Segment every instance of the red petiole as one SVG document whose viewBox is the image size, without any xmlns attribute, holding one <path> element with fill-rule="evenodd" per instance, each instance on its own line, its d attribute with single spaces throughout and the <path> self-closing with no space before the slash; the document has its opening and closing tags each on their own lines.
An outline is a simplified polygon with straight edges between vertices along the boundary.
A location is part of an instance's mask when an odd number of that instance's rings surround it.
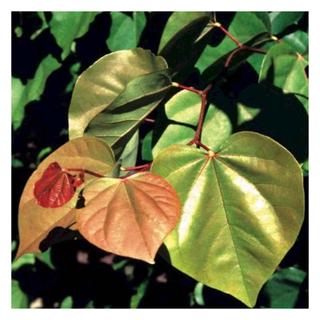
<svg viewBox="0 0 320 320">
<path fill-rule="evenodd" d="M 96 173 L 92 171 L 86 169 L 72 168 L 66 168 L 62 170 L 69 171 L 81 172 L 84 173 L 89 174 L 96 177 L 100 178 L 104 177 L 103 175 Z"/>
</svg>

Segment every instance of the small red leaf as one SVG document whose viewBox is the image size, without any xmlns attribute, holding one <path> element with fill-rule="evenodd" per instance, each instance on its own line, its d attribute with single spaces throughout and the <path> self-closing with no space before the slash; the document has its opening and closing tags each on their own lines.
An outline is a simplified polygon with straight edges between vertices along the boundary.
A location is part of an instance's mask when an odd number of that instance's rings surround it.
<svg viewBox="0 0 320 320">
<path fill-rule="evenodd" d="M 37 204 L 43 207 L 48 208 L 55 208 L 63 206 L 66 203 L 72 198 L 75 192 L 75 187 L 80 185 L 78 180 L 75 184 L 75 178 L 70 174 L 60 167 L 58 163 L 56 162 L 50 164 L 48 168 L 44 172 L 41 178 L 35 183 L 34 190 L 34 195 L 37 200 Z"/>
</svg>

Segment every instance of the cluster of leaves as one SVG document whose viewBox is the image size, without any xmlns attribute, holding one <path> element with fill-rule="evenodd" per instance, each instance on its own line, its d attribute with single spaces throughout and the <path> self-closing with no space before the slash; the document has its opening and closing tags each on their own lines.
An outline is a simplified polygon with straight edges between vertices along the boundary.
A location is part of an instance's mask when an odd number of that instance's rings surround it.
<svg viewBox="0 0 320 320">
<path fill-rule="evenodd" d="M 289 307 L 294 305 L 306 272 L 296 268 L 284 269 L 271 276 L 298 237 L 304 217 L 304 196 L 302 174 L 308 176 L 307 147 L 308 118 L 307 33 L 300 25 L 308 17 L 303 13 L 252 12 L 226 13 L 177 12 L 170 14 L 154 48 L 143 50 L 143 36 L 148 39 L 147 27 L 157 22 L 154 16 L 140 12 L 130 15 L 114 12 L 109 14 L 112 23 L 105 43 L 113 53 L 104 55 L 81 73 L 75 84 L 75 74 L 65 90 L 69 94 L 74 85 L 68 115 L 68 141 L 41 162 L 28 181 L 19 204 L 19 246 L 17 257 L 41 253 L 52 241 L 57 242 L 57 230 L 63 228 L 73 233 L 78 232 L 91 243 L 105 251 L 153 263 L 160 246 L 160 254 L 176 268 L 199 282 L 194 291 L 194 304 L 205 306 L 203 284 L 232 295 L 250 307 L 254 306 L 261 288 L 270 277 L 263 291 L 271 300 L 270 307 Z M 12 78 L 13 129 L 18 132 L 23 124 L 26 104 L 42 96 L 46 80 L 53 71 L 66 64 L 71 72 L 80 71 L 79 62 L 71 64 L 68 59 L 79 54 L 76 39 L 85 37 L 91 23 L 105 14 L 53 12 L 52 14 L 36 13 L 42 22 L 41 27 L 27 36 L 32 40 L 49 31 L 60 48 L 59 57 L 47 56 L 39 65 L 33 79 L 25 81 L 17 77 Z M 130 305 L 136 308 L 145 292 L 149 282 L 142 282 Z M 287 279 L 295 282 L 288 287 L 289 297 L 276 294 L 278 286 Z M 13 29 L 17 38 L 24 37 L 23 14 L 19 14 L 20 20 Z M 70 308 L 72 299 L 68 298 L 61 305 Z M 194 137 L 201 131 L 201 142 Z M 152 125 L 144 120 L 152 116 Z M 14 289 L 19 293 L 19 286 L 14 282 Z M 203 124 L 198 118 L 203 113 Z"/>
</svg>

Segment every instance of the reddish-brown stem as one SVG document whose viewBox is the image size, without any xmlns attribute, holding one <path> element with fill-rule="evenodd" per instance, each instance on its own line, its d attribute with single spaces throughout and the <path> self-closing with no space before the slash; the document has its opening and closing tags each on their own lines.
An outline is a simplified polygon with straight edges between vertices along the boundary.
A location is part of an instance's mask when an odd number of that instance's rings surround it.
<svg viewBox="0 0 320 320">
<path fill-rule="evenodd" d="M 178 83 L 178 87 L 182 89 L 196 93 L 200 95 L 202 94 L 202 91 L 189 87 L 179 84 Z"/>
<path fill-rule="evenodd" d="M 236 54 L 242 51 L 246 50 L 259 53 L 265 54 L 268 52 L 265 50 L 253 47 L 251 47 L 243 45 L 243 46 L 236 49 L 229 55 L 225 63 L 224 67 L 227 68 L 228 68 L 231 62 L 231 61 Z"/>
<path fill-rule="evenodd" d="M 96 173 L 92 171 L 86 169 L 72 168 L 67 168 L 64 170 L 70 171 L 81 172 L 89 174 L 99 178 L 105 177 L 103 175 Z"/>
<path fill-rule="evenodd" d="M 220 24 L 219 23 L 219 28 L 232 40 L 239 46 L 237 47 L 241 47 L 244 45 L 239 41 L 231 34 Z"/>
<path fill-rule="evenodd" d="M 152 162 L 150 162 L 150 163 L 138 166 L 130 167 L 122 167 L 121 170 L 125 171 L 140 170 L 146 170 L 150 168 L 152 164 Z"/>
</svg>

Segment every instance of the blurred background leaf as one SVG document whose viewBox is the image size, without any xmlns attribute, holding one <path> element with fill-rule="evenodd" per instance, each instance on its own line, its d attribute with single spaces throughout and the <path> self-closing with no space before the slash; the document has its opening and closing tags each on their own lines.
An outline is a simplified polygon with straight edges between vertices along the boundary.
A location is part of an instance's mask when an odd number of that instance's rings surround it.
<svg viewBox="0 0 320 320">
<path fill-rule="evenodd" d="M 109 37 L 106 42 L 110 50 L 111 51 L 115 51 L 136 48 L 140 40 L 141 35 L 146 25 L 146 18 L 144 12 L 133 12 L 132 14 L 119 12 L 111 12 L 112 25 L 111 25 Z"/>
</svg>

